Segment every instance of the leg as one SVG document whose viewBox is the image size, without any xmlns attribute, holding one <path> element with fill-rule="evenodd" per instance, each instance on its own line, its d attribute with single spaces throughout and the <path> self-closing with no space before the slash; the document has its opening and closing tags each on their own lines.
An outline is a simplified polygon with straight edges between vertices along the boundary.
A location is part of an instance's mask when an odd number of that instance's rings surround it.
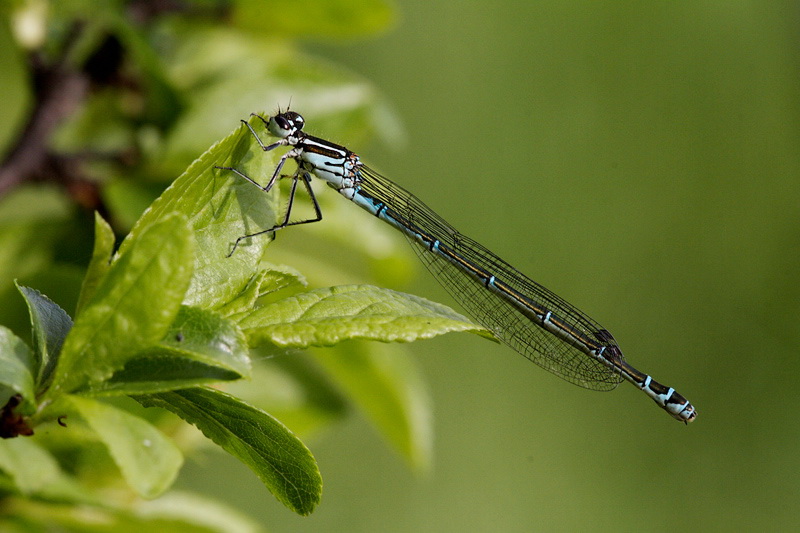
<svg viewBox="0 0 800 533">
<path fill-rule="evenodd" d="M 282 222 L 268 229 L 251 234 L 245 235 L 237 238 L 232 248 L 227 257 L 231 257 L 241 241 L 253 237 L 268 233 L 272 233 L 289 226 L 317 222 L 322 220 L 322 214 L 317 200 L 310 183 L 310 176 L 307 172 L 298 170 L 292 177 L 292 184 L 289 196 L 288 204 L 284 218 Z M 308 193 L 315 211 L 314 218 L 299 221 L 289 222 L 290 219 L 297 187 L 298 180 L 303 180 L 304 187 Z M 229 169 L 257 185 L 259 185 L 236 169 Z"/>
<path fill-rule="evenodd" d="M 288 144 L 287 139 L 280 139 L 274 143 L 269 145 L 265 145 L 248 121 L 242 120 L 241 121 L 249 130 L 252 135 L 257 141 L 259 145 L 263 151 L 269 151 L 279 146 Z M 265 128 L 268 129 L 268 121 L 259 115 L 252 113 L 251 112 L 251 116 L 255 116 L 259 118 L 264 124 Z"/>
<path fill-rule="evenodd" d="M 293 149 L 282 156 L 270 180 L 266 186 L 262 186 L 254 180 L 239 170 L 232 167 L 214 166 L 218 169 L 231 171 L 245 179 L 265 192 L 269 192 L 277 180 L 280 176 L 280 173 L 287 159 L 296 158 L 298 154 L 296 149 Z"/>
<path fill-rule="evenodd" d="M 292 186 L 289 197 L 289 201 L 284 218 L 283 222 L 266 231 L 275 231 L 290 226 L 317 222 L 322 220 L 322 213 L 310 183 L 310 175 L 304 171 L 301 175 L 295 174 L 293 178 Z M 289 222 L 290 218 L 296 191 L 298 180 L 302 180 L 305 188 L 312 202 L 315 212 L 315 217 L 299 221 Z"/>
</svg>

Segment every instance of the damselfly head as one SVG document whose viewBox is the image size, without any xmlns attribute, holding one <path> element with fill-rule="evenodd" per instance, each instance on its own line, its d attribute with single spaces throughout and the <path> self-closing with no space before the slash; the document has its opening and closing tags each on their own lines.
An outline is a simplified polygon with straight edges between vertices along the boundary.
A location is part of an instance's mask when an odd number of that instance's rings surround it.
<svg viewBox="0 0 800 533">
<path fill-rule="evenodd" d="M 287 111 L 269 118 L 268 128 L 269 132 L 273 135 L 280 138 L 286 138 L 299 132 L 304 127 L 304 120 L 302 116 L 295 112 Z"/>
</svg>

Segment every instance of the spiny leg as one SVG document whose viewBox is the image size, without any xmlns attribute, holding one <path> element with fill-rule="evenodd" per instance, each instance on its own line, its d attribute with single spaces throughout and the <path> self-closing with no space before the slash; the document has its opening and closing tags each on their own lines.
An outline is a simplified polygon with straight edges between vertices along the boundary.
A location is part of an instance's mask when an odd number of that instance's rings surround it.
<svg viewBox="0 0 800 533">
<path fill-rule="evenodd" d="M 269 151 L 279 146 L 285 145 L 289 144 L 288 143 L 287 139 L 281 139 L 269 145 L 264 144 L 264 143 L 258 135 L 250 124 L 244 120 L 240 120 L 249 130 L 252 135 L 256 140 L 263 151 Z M 261 116 L 255 113 L 251 113 L 251 115 L 259 118 L 263 122 L 265 129 L 268 129 L 269 124 L 268 120 Z"/>
<path fill-rule="evenodd" d="M 242 240 L 277 231 L 286 227 L 296 225 L 317 222 L 322 220 L 322 213 L 317 199 L 311 186 L 309 173 L 299 169 L 292 177 L 292 183 L 288 203 L 283 221 L 279 224 L 267 229 L 250 234 L 241 236 L 237 238 L 227 257 L 231 257 Z M 315 213 L 314 218 L 291 222 L 290 219 L 296 193 L 298 180 L 302 180 L 303 185 L 311 200 Z M 261 186 L 251 178 L 237 169 L 232 167 L 216 167 L 218 168 L 231 171 L 255 185 L 261 190 L 265 192 L 269 192 L 278 176 L 274 175 L 269 184 L 265 187 Z M 284 174 L 281 178 L 290 176 Z"/>
</svg>

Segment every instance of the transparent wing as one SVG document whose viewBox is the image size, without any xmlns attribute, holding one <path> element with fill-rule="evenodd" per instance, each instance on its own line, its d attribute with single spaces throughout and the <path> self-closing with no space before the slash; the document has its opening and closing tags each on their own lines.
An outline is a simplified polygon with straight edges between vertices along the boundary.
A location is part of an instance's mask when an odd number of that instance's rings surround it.
<svg viewBox="0 0 800 533">
<path fill-rule="evenodd" d="M 412 194 L 366 166 L 359 168 L 361 180 L 359 193 L 384 206 L 379 216 L 404 231 L 420 259 L 436 278 L 476 321 L 494 333 L 500 340 L 538 365 L 567 381 L 592 390 L 612 390 L 624 379 L 618 372 L 579 349 L 578 344 L 607 347 L 604 355 L 614 354 L 621 361 L 622 355 L 612 336 L 592 319 L 555 294 L 527 277 L 477 242 L 461 234 Z M 551 312 L 550 320 L 570 335 L 558 336 L 544 327 L 541 322 L 531 318 L 531 309 L 542 315 Z M 487 289 L 487 281 L 491 275 L 495 285 L 511 289 L 509 294 Z M 569 343 L 569 336 L 580 339 L 581 343 Z"/>
</svg>

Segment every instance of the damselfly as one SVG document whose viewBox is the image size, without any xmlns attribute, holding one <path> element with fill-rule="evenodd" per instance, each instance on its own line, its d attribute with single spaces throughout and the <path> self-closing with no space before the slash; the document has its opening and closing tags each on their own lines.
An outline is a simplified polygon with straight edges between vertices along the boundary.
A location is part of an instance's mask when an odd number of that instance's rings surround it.
<svg viewBox="0 0 800 533">
<path fill-rule="evenodd" d="M 287 160 L 294 159 L 298 168 L 290 177 L 292 181 L 285 217 L 281 223 L 267 229 L 237 238 L 231 250 L 230 256 L 243 240 L 282 229 L 288 226 L 319 221 L 323 217 L 311 185 L 311 175 L 321 179 L 346 198 L 404 233 L 425 265 L 454 298 L 461 303 L 477 322 L 488 329 L 503 342 L 540 366 L 567 381 L 592 390 L 612 390 L 624 379 L 643 391 L 674 418 L 688 423 L 696 417 L 696 411 L 690 402 L 672 388 L 664 386 L 628 364 L 612 334 L 585 314 L 552 292 L 527 277 L 477 242 L 461 234 L 411 193 L 364 165 L 356 154 L 344 147 L 307 134 L 303 131 L 304 118 L 296 112 L 287 111 L 266 119 L 258 115 L 268 132 L 279 140 L 266 145 L 247 121 L 243 121 L 264 152 L 286 145 L 290 148 L 281 158 L 269 182 L 263 186 L 233 167 L 216 167 L 235 173 L 267 193 L 275 185 Z M 299 181 L 311 197 L 315 218 L 293 222 L 289 219 Z"/>
</svg>

